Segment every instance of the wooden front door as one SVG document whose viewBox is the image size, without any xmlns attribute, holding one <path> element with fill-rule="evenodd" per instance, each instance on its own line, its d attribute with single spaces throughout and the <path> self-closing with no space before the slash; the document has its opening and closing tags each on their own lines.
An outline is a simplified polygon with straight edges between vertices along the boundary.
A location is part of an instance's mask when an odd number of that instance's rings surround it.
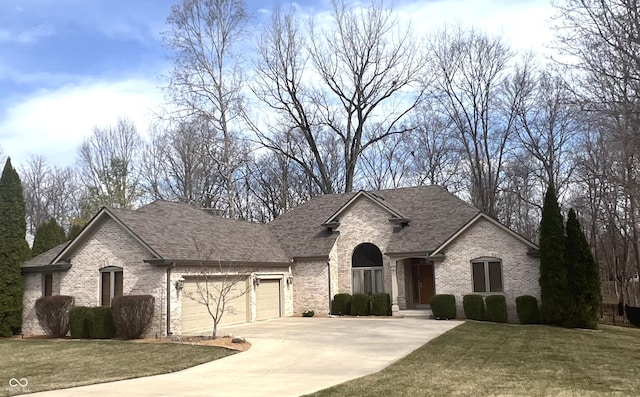
<svg viewBox="0 0 640 397">
<path fill-rule="evenodd" d="M 412 269 L 413 277 L 414 305 L 428 305 L 435 293 L 434 270 L 432 264 L 415 264 Z"/>
</svg>

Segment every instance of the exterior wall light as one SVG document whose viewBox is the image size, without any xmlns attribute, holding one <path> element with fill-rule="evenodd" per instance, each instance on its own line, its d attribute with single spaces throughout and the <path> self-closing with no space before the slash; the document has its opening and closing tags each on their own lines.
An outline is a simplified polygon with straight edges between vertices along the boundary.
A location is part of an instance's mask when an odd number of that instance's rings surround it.
<svg viewBox="0 0 640 397">
<path fill-rule="evenodd" d="M 184 288 L 184 284 L 185 280 L 184 277 L 181 276 L 175 283 L 175 286 L 176 290 L 180 291 L 181 290 Z"/>
<path fill-rule="evenodd" d="M 293 276 L 288 276 L 286 279 L 287 286 L 288 285 L 292 285 L 293 283 Z"/>
<path fill-rule="evenodd" d="M 256 276 L 253 280 L 253 283 L 255 287 L 259 286 L 260 284 L 260 279 L 257 277 Z"/>
</svg>

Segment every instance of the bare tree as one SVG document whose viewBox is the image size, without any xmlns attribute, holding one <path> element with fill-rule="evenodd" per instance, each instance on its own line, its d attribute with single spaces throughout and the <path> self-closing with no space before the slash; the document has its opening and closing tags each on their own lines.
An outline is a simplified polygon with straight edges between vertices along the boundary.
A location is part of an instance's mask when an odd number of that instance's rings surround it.
<svg viewBox="0 0 640 397">
<path fill-rule="evenodd" d="M 78 169 L 81 179 L 87 190 L 84 200 L 85 210 L 92 214 L 101 206 L 111 206 L 121 208 L 132 208 L 136 205 L 143 194 L 139 172 L 140 157 L 142 150 L 142 141 L 133 123 L 127 119 L 119 119 L 115 126 L 95 127 L 91 135 L 85 139 L 78 149 Z"/>
<path fill-rule="evenodd" d="M 68 229 L 73 219 L 80 216 L 78 196 L 82 189 L 75 172 L 71 167 L 61 167 L 51 166 L 43 156 L 31 156 L 27 163 L 21 169 L 21 178 L 23 182 L 28 230 L 33 234 L 38 226 L 52 218 L 56 219 L 59 224 Z"/>
<path fill-rule="evenodd" d="M 636 0 L 568 0 L 555 3 L 560 16 L 556 30 L 559 49 L 567 56 L 561 59 L 563 64 L 574 77 L 573 87 L 576 100 L 588 114 L 598 133 L 594 153 L 599 154 L 603 149 L 610 160 L 609 166 L 593 170 L 607 173 L 608 177 L 597 173 L 588 176 L 602 181 L 600 185 L 588 187 L 602 196 L 596 200 L 604 205 L 599 214 L 593 217 L 599 223 L 593 228 L 602 236 L 609 235 L 601 250 L 602 255 L 609 251 L 612 255 L 608 263 L 614 263 L 617 269 L 633 269 L 634 274 L 640 273 L 640 207 L 637 200 L 640 195 L 640 160 L 638 154 L 640 147 L 640 102 L 637 97 L 640 90 L 640 14 Z M 636 287 L 632 297 L 619 293 L 622 302 L 631 298 L 637 302 L 640 292 Z M 622 292 L 629 280 L 626 275 L 620 281 L 623 285 Z M 598 161 L 599 165 L 608 164 L 603 160 Z"/>
<path fill-rule="evenodd" d="M 232 265 L 225 265 L 218 261 L 213 261 L 212 252 L 204 253 L 202 245 L 194 242 L 201 257 L 200 264 L 200 273 L 196 280 L 196 290 L 192 292 L 186 292 L 184 296 L 205 307 L 212 320 L 212 338 L 216 339 L 218 326 L 222 320 L 225 314 L 233 314 L 235 310 L 234 301 L 248 293 L 249 289 L 250 274 L 244 266 Z"/>
<path fill-rule="evenodd" d="M 234 218 L 236 209 L 234 185 L 234 181 L 237 165 L 234 161 L 237 157 L 237 148 L 238 132 L 237 119 L 241 113 L 243 80 L 239 56 L 235 47 L 245 33 L 248 19 L 244 0 L 185 0 L 179 4 L 173 5 L 167 22 L 172 29 L 164 34 L 165 43 L 173 52 L 173 67 L 166 92 L 173 104 L 178 107 L 176 117 L 195 118 L 206 121 L 220 135 L 222 146 L 220 151 L 210 153 L 212 161 L 216 163 L 217 170 L 224 181 L 227 205 L 226 211 L 229 217 Z"/>
<path fill-rule="evenodd" d="M 253 89 L 259 99 L 277 113 L 275 122 L 286 127 L 286 134 L 300 135 L 313 160 L 313 167 L 278 144 L 255 122 L 254 127 L 263 141 L 274 150 L 278 150 L 300 164 L 324 193 L 353 190 L 359 157 L 370 146 L 392 135 L 406 132 L 405 117 L 421 98 L 422 90 L 416 85 L 423 62 L 419 49 L 415 46 L 410 29 L 400 29 L 394 14 L 380 2 L 372 2 L 363 7 L 349 8 L 345 2 L 333 1 L 329 26 L 321 29 L 312 22 L 308 32 L 303 32 L 300 23 L 292 13 L 275 12 L 271 23 L 263 34 L 259 46 L 261 58 L 256 67 L 258 80 Z M 324 142 L 338 143 L 341 158 L 342 180 L 336 187 L 332 180 L 328 167 L 322 155 Z"/>
<path fill-rule="evenodd" d="M 453 124 L 456 137 L 459 141 L 464 153 L 466 168 L 469 178 L 469 190 L 473 204 L 495 218 L 498 214 L 496 201 L 502 176 L 505 157 L 509 150 L 517 113 L 520 91 L 509 89 L 508 82 L 512 74 L 513 62 L 513 52 L 500 36 L 489 36 L 473 29 L 466 30 L 459 26 L 444 28 L 430 38 L 429 47 L 433 53 L 436 71 L 436 82 L 430 87 L 431 99 L 439 105 L 439 109 Z"/>
</svg>

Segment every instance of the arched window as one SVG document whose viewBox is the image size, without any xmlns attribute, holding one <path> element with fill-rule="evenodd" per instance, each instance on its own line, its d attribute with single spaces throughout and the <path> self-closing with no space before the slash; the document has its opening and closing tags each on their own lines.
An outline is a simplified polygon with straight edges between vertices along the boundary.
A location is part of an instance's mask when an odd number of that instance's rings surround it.
<svg viewBox="0 0 640 397">
<path fill-rule="evenodd" d="M 484 293 L 503 292 L 502 263 L 501 259 L 490 257 L 485 257 L 471 260 L 473 284 L 473 292 Z"/>
<path fill-rule="evenodd" d="M 383 271 L 383 263 L 382 254 L 378 247 L 370 243 L 363 243 L 356 247 L 352 255 L 352 293 L 364 293 L 371 294 L 384 292 Z"/>
</svg>

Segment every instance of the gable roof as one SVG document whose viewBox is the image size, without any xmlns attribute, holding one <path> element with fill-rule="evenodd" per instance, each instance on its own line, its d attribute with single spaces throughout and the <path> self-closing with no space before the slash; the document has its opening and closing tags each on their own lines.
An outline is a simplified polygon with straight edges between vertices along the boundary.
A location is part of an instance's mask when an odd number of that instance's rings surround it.
<svg viewBox="0 0 640 397">
<path fill-rule="evenodd" d="M 343 205 L 328 219 L 322 225 L 329 225 L 339 223 L 340 216 L 354 203 L 359 199 L 366 198 L 390 214 L 390 221 L 403 221 L 408 223 L 410 220 L 393 207 L 378 196 L 373 193 L 360 190 L 354 195 Z"/>
<path fill-rule="evenodd" d="M 289 211 L 270 223 L 271 229 L 281 243 L 284 250 L 292 257 L 326 257 L 338 236 L 336 232 L 331 233 L 325 226 L 327 221 L 336 222 L 344 211 L 361 196 L 367 197 L 392 214 L 410 220 L 410 226 L 399 228 L 393 233 L 385 255 L 404 252 L 430 252 L 434 250 L 477 215 L 480 211 L 439 186 L 420 186 L 385 190 L 319 196 L 300 206 Z"/>
<path fill-rule="evenodd" d="M 208 262 L 271 263 L 286 263 L 291 262 L 266 225 L 228 219 L 215 216 L 209 212 L 185 204 L 159 200 L 135 210 L 103 208 L 93 217 L 79 235 L 69 243 L 51 250 L 38 257 L 26 262 L 23 267 L 50 265 L 68 262 L 73 254 L 94 232 L 103 223 L 108 219 L 115 221 L 122 229 L 142 245 L 148 252 L 147 261 L 156 263 L 187 262 L 199 261 Z"/>
<path fill-rule="evenodd" d="M 443 254 L 444 247 L 445 248 L 458 237 L 462 234 L 478 221 L 481 219 L 485 220 L 517 239 L 527 246 L 528 246 L 531 252 L 539 250 L 538 246 L 521 235 L 508 228 L 496 220 L 483 213 L 480 212 L 466 224 L 452 235 L 433 251 L 433 255 Z"/>
<path fill-rule="evenodd" d="M 209 212 L 186 204 L 159 200 L 135 210 L 102 208 L 72 242 L 62 245 L 26 262 L 23 269 L 35 268 L 47 265 L 68 265 L 71 256 L 102 223 L 109 219 L 113 220 L 142 245 L 148 252 L 147 262 L 156 263 L 187 262 L 200 261 L 275 264 L 283 264 L 297 258 L 327 258 L 339 235 L 339 231 L 332 231 L 344 213 L 358 200 L 369 200 L 389 213 L 389 222 L 403 225 L 394 228 L 384 254 L 392 256 L 419 252 L 436 255 L 479 219 L 486 219 L 517 238 L 534 250 L 537 246 L 437 185 L 319 196 L 287 212 L 268 224 L 260 224 L 218 217 Z"/>
</svg>

